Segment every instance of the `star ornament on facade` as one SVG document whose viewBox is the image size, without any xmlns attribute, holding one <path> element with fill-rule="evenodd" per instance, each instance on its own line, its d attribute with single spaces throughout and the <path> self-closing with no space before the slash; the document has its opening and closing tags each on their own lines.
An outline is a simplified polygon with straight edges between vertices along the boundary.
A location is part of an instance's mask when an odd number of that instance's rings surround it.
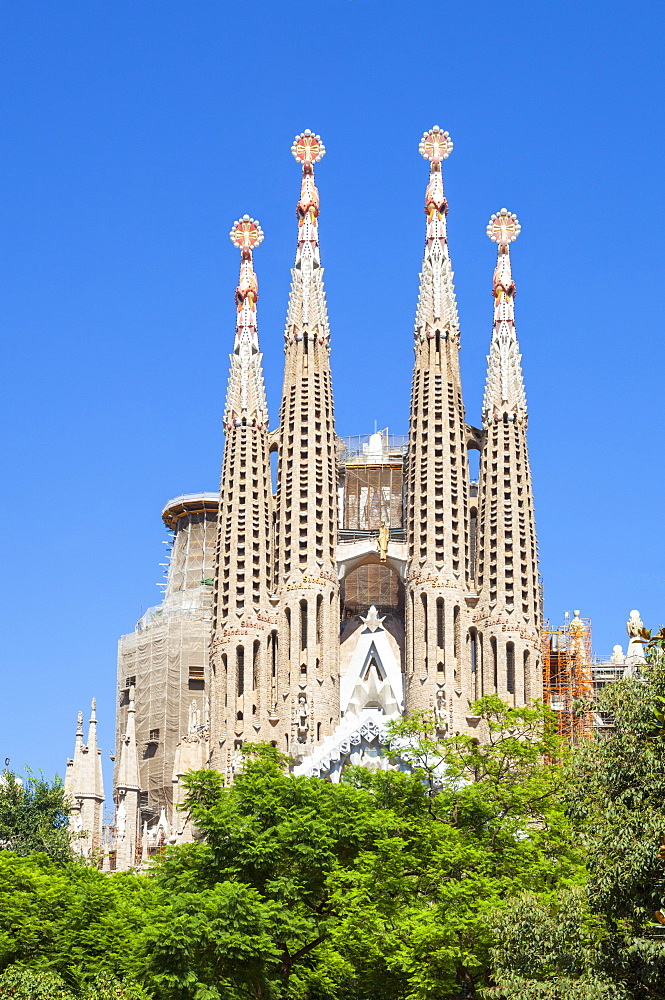
<svg viewBox="0 0 665 1000">
<path fill-rule="evenodd" d="M 521 230 L 521 226 L 516 216 L 503 207 L 500 212 L 492 215 L 486 230 L 489 239 L 504 248 L 516 240 Z"/>
<path fill-rule="evenodd" d="M 259 245 L 264 239 L 264 234 L 258 221 L 252 218 L 248 215 L 244 215 L 241 219 L 234 222 L 229 234 L 231 241 L 236 248 L 241 249 L 253 249 Z"/>
<path fill-rule="evenodd" d="M 366 617 L 360 616 L 361 620 L 369 631 L 374 632 L 382 628 L 382 623 L 386 616 L 379 617 L 377 609 L 375 605 L 371 605 L 369 609 Z"/>
<path fill-rule="evenodd" d="M 438 125 L 424 133 L 419 145 L 419 152 L 426 159 L 433 163 L 438 164 L 443 160 L 448 158 L 453 149 L 453 143 L 448 132 L 440 129 Z"/>
<path fill-rule="evenodd" d="M 314 164 L 320 161 L 325 154 L 325 147 L 319 135 L 313 133 L 308 129 L 295 137 L 291 150 L 294 157 L 297 161 L 303 164 Z"/>
</svg>

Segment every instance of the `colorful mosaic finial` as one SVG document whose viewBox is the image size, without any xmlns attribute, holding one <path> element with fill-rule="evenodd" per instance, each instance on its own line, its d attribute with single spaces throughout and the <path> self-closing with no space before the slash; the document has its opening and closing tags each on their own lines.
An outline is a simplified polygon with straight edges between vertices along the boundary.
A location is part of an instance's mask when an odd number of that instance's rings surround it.
<svg viewBox="0 0 665 1000">
<path fill-rule="evenodd" d="M 435 126 L 423 134 L 419 147 L 419 151 L 423 157 L 433 163 L 440 164 L 441 161 L 448 158 L 453 149 L 453 144 L 448 132 L 440 129 L 439 126 Z"/>
<path fill-rule="evenodd" d="M 519 235 L 521 230 L 521 226 L 516 216 L 503 207 L 499 213 L 493 214 L 487 226 L 486 232 L 489 239 L 498 244 L 500 247 L 507 248 L 509 244 L 515 241 Z"/>
<path fill-rule="evenodd" d="M 234 222 L 229 235 L 234 246 L 239 249 L 254 249 L 264 240 L 264 234 L 258 221 L 252 218 L 248 215 L 244 215 L 241 219 Z"/>
<path fill-rule="evenodd" d="M 296 136 L 291 149 L 293 155 L 296 160 L 304 165 L 307 164 L 314 164 L 320 161 L 325 154 L 325 147 L 319 135 L 314 134 L 308 129 Z"/>
</svg>

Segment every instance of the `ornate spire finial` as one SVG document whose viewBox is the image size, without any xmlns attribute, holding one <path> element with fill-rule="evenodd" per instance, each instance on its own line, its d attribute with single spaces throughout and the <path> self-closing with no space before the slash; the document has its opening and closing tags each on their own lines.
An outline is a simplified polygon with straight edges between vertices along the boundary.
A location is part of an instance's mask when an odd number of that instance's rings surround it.
<svg viewBox="0 0 665 1000">
<path fill-rule="evenodd" d="M 83 735 L 83 712 L 79 710 L 77 717 L 77 735 Z"/>
<path fill-rule="evenodd" d="M 447 238 L 445 222 L 445 217 L 448 212 L 448 205 L 444 192 L 441 164 L 443 160 L 448 158 L 453 148 L 453 144 L 448 132 L 442 131 L 439 126 L 435 126 L 424 134 L 420 142 L 419 151 L 424 158 L 430 161 L 430 179 L 426 190 L 424 210 L 428 220 L 427 231 L 427 243 L 429 247 L 437 239 L 445 242 Z"/>
<path fill-rule="evenodd" d="M 235 340 L 224 421 L 225 429 L 244 422 L 262 425 L 267 422 L 267 406 L 261 370 L 261 357 L 259 353 L 257 312 L 258 282 L 253 265 L 253 250 L 260 245 L 264 238 L 264 233 L 258 221 L 246 214 L 233 223 L 229 236 L 234 246 L 240 250 L 241 257 L 239 281 L 235 293 L 237 311 Z"/>
<path fill-rule="evenodd" d="M 320 161 L 325 154 L 325 147 L 320 137 L 308 129 L 295 137 L 291 150 L 294 157 L 302 166 L 301 192 L 296 211 L 298 222 L 298 248 L 296 258 L 296 267 L 300 266 L 303 256 L 303 251 L 307 245 L 310 250 L 305 254 L 318 263 L 318 218 L 320 211 L 320 200 L 314 177 L 314 164 Z"/>
<path fill-rule="evenodd" d="M 263 241 L 264 235 L 259 222 L 246 214 L 240 219 L 235 221 L 229 234 L 232 243 L 239 249 L 246 249 L 251 251 Z"/>
<path fill-rule="evenodd" d="M 421 277 L 421 291 L 415 329 L 416 340 L 434 336 L 437 329 L 457 336 L 459 329 L 453 284 L 453 277 L 447 244 L 446 220 L 448 205 L 444 192 L 441 164 L 451 153 L 453 144 L 448 133 L 436 126 L 424 133 L 419 145 L 419 153 L 430 162 L 430 175 L 425 195 L 425 212 L 427 219 L 425 255 Z"/>
<path fill-rule="evenodd" d="M 516 337 L 514 303 L 516 288 L 512 275 L 509 247 L 517 238 L 522 229 L 517 217 L 503 207 L 499 212 L 491 216 L 486 231 L 490 240 L 497 244 L 498 256 L 493 279 L 494 321 L 483 413 L 485 421 L 490 423 L 505 412 L 511 420 L 517 416 L 526 417 L 526 401 L 521 370 L 521 360 Z"/>
<path fill-rule="evenodd" d="M 298 162 L 301 162 L 304 168 L 308 164 L 312 165 L 320 161 L 325 154 L 325 147 L 319 135 L 313 133 L 308 129 L 295 137 L 291 150 L 294 157 Z"/>
<path fill-rule="evenodd" d="M 453 143 L 447 131 L 441 130 L 439 126 L 434 126 L 433 128 L 424 133 L 419 145 L 419 151 L 424 158 L 430 160 L 431 163 L 440 165 L 441 161 L 448 158 L 453 149 Z"/>
<path fill-rule="evenodd" d="M 245 340 L 253 353 L 258 353 L 256 305 L 258 298 L 258 283 L 253 266 L 253 250 L 264 240 L 264 234 L 258 221 L 245 214 L 241 219 L 235 221 L 229 234 L 231 241 L 241 252 L 240 278 L 235 295 L 237 307 L 236 334 L 234 348 L 235 355 L 241 353 L 241 345 Z"/>
<path fill-rule="evenodd" d="M 95 723 L 96 719 L 96 698 L 93 697 L 91 704 L 91 716 L 90 721 Z"/>
<path fill-rule="evenodd" d="M 486 230 L 488 237 L 506 251 L 510 243 L 514 242 L 520 234 L 521 226 L 516 216 L 503 207 L 500 212 L 492 215 Z"/>
</svg>

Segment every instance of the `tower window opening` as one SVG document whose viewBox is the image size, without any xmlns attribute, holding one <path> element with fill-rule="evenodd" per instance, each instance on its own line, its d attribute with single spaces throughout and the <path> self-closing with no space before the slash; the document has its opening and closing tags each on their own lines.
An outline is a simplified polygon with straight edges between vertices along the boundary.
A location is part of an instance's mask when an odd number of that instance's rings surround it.
<svg viewBox="0 0 665 1000">
<path fill-rule="evenodd" d="M 238 646 L 236 652 L 236 669 L 237 691 L 237 696 L 240 697 L 244 694 L 244 649 L 242 646 Z"/>
<path fill-rule="evenodd" d="M 205 690 L 204 666 L 190 665 L 188 669 L 188 686 L 189 690 Z"/>
<path fill-rule="evenodd" d="M 306 650 L 308 645 L 308 629 L 307 606 L 307 600 L 301 600 L 299 605 L 300 609 L 300 645 L 301 651 Z"/>
<path fill-rule="evenodd" d="M 454 655 L 457 660 L 460 655 L 461 626 L 460 617 L 460 610 L 459 606 L 455 606 L 453 614 L 453 627 Z"/>
<path fill-rule="evenodd" d="M 423 640 L 426 645 L 428 638 L 428 629 L 427 606 L 427 596 L 424 592 L 421 596 L 423 617 L 422 619 L 423 625 Z"/>
<path fill-rule="evenodd" d="M 493 682 L 494 690 L 496 693 L 498 686 L 498 661 L 497 640 L 493 636 L 490 640 L 491 651 L 492 655 L 493 673 Z"/>
<path fill-rule="evenodd" d="M 513 694 L 515 693 L 515 648 L 513 642 L 508 642 L 506 648 L 506 680 L 508 693 Z"/>
<path fill-rule="evenodd" d="M 445 645 L 445 620 L 444 616 L 445 610 L 443 598 L 437 598 L 436 605 L 437 640 L 437 647 L 443 649 Z"/>
</svg>

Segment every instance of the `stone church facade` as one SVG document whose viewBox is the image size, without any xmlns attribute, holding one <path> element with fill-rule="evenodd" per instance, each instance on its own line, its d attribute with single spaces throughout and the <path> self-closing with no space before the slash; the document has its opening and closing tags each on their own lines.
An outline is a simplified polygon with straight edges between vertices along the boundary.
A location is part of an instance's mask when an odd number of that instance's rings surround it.
<svg viewBox="0 0 665 1000">
<path fill-rule="evenodd" d="M 434 711 L 443 731 L 469 731 L 477 725 L 471 706 L 480 695 L 495 692 L 518 705 L 542 694 L 539 629 L 541 615 L 534 516 L 526 438 L 527 413 L 515 324 L 510 245 L 520 232 L 518 220 L 504 209 L 490 220 L 487 233 L 499 250 L 493 285 L 494 314 L 481 428 L 466 424 L 459 367 L 460 332 L 447 234 L 442 164 L 453 148 L 449 135 L 436 127 L 424 135 L 419 148 L 431 167 L 425 197 L 426 233 L 414 335 L 415 356 L 408 443 L 402 449 L 380 431 L 355 450 L 335 435 L 330 359 L 330 337 L 319 243 L 320 203 L 313 170 L 325 151 L 319 136 L 306 132 L 296 138 L 292 151 L 302 170 L 296 255 L 285 332 L 285 368 L 279 428 L 270 434 L 258 341 L 257 287 L 252 257 L 263 236 L 257 222 L 246 217 L 236 223 L 230 237 L 241 253 L 236 337 L 225 414 L 226 443 L 220 490 L 220 513 L 210 665 L 210 764 L 231 779 L 241 745 L 247 741 L 270 741 L 293 758 L 298 772 L 334 777 L 351 753 L 375 754 L 383 722 L 411 710 Z M 468 450 L 480 451 L 480 482 L 469 482 Z M 269 451 L 278 455 L 277 493 L 271 496 Z"/>
<path fill-rule="evenodd" d="M 425 244 L 416 310 L 409 435 L 402 439 L 381 431 L 359 439 L 340 439 L 335 430 L 329 327 L 319 235 L 322 218 L 314 169 L 325 153 L 320 137 L 306 130 L 291 148 L 302 174 L 297 207 L 297 244 L 286 323 L 283 393 L 277 430 L 270 430 L 258 333 L 258 283 L 253 257 L 264 236 L 257 221 L 245 215 L 233 225 L 230 236 L 241 257 L 236 293 L 236 328 L 223 422 L 226 435 L 217 514 L 215 494 L 188 494 L 166 506 L 164 517 L 173 532 L 180 576 L 170 566 L 165 603 L 120 644 L 118 726 L 123 802 L 137 801 L 123 811 L 124 858 L 148 850 L 158 814 L 162 840 L 185 836 L 173 806 L 180 800 L 179 779 L 187 766 L 210 765 L 231 781 L 244 743 L 266 741 L 287 753 L 296 772 L 337 780 L 348 762 L 380 767 L 386 722 L 412 710 L 434 712 L 440 733 L 477 732 L 474 700 L 492 692 L 519 706 L 542 694 L 540 586 L 527 440 L 527 412 L 515 322 L 515 290 L 509 249 L 521 230 L 516 217 L 504 209 L 491 218 L 486 232 L 498 250 L 493 282 L 493 316 L 481 426 L 467 424 L 459 368 L 460 331 L 446 223 L 448 209 L 441 167 L 453 149 L 449 134 L 436 127 L 424 134 L 419 150 L 430 166 L 425 195 Z M 479 451 L 479 482 L 469 479 L 469 451 Z M 277 452 L 276 493 L 271 474 L 271 452 Z M 161 664 L 159 680 L 142 664 Z"/>
</svg>

